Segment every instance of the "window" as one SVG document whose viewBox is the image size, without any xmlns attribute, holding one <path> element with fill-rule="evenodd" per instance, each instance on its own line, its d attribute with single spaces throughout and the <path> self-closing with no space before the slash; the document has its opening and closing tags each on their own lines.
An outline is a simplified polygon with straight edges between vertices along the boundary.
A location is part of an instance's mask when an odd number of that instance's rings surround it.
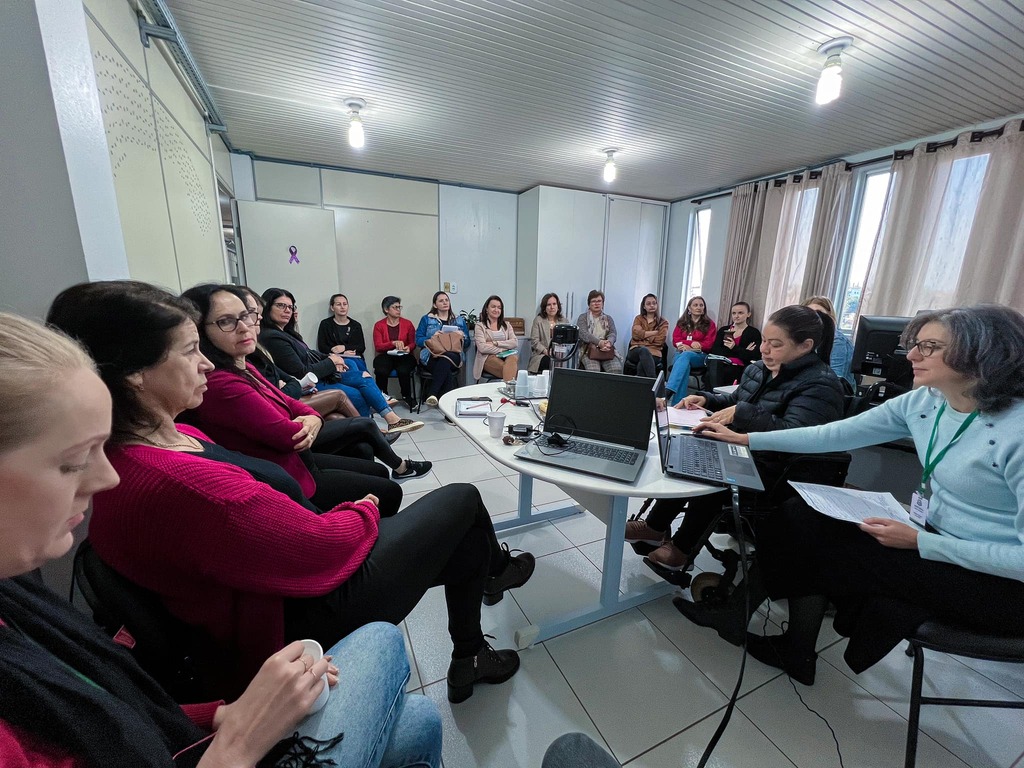
<svg viewBox="0 0 1024 768">
<path fill-rule="evenodd" d="M 705 270 L 708 240 L 710 232 L 712 211 L 708 206 L 691 212 L 689 234 L 689 250 L 686 268 L 686 278 L 683 282 L 683 288 L 680 300 L 680 307 L 685 307 L 690 298 L 701 294 Z"/>
<path fill-rule="evenodd" d="M 766 316 L 783 307 L 800 303 L 803 278 L 806 270 L 808 252 L 819 195 L 819 187 L 791 179 L 787 182 L 774 253 L 772 269 L 766 295 L 764 312 Z"/>
<path fill-rule="evenodd" d="M 872 252 L 882 219 L 891 172 L 887 166 L 880 169 L 865 170 L 856 182 L 853 214 L 851 226 L 854 235 L 847 247 L 845 280 L 841 281 L 841 290 L 836 298 L 836 308 L 840 329 L 849 333 L 853 332 Z"/>
</svg>

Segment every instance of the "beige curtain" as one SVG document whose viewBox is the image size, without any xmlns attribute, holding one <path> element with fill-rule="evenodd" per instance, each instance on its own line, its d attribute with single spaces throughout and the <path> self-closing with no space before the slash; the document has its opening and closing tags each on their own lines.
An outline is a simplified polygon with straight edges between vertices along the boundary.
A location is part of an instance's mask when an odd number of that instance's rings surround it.
<svg viewBox="0 0 1024 768">
<path fill-rule="evenodd" d="M 1009 125 L 1001 138 L 972 142 L 970 133 L 961 134 L 955 144 L 927 153 L 925 145 L 919 145 L 910 157 L 894 162 L 882 225 L 875 242 L 860 308 L 860 314 L 910 316 L 920 310 L 955 305 L 969 301 L 995 301 L 1001 290 L 1014 295 L 1013 285 L 1002 286 L 1006 275 L 1019 281 L 1021 265 L 1021 218 L 1024 213 L 1019 185 L 1021 143 Z"/>
<path fill-rule="evenodd" d="M 802 285 L 808 256 L 808 247 L 818 202 L 820 179 L 810 179 L 806 176 L 791 175 L 780 188 L 783 198 L 778 217 L 777 231 L 771 260 L 772 264 L 767 286 L 762 319 L 782 307 L 800 302 Z"/>
<path fill-rule="evenodd" d="M 818 199 L 807 252 L 806 264 L 799 296 L 801 300 L 814 295 L 833 296 L 836 291 L 852 207 L 852 172 L 846 169 L 846 162 L 842 161 L 823 167 L 818 184 Z"/>
<path fill-rule="evenodd" d="M 956 304 L 967 305 L 982 302 L 997 302 L 1024 310 L 1024 172 L 1024 135 L 1019 119 L 1004 127 L 1003 135 L 990 143 L 990 157 L 976 215 L 964 256 L 964 263 L 956 293 Z"/>
<path fill-rule="evenodd" d="M 719 304 L 719 322 L 727 321 L 731 304 L 742 299 L 754 305 L 758 275 L 758 263 L 761 252 L 762 227 L 764 222 L 765 208 L 770 182 L 762 181 L 740 185 L 733 192 L 725 254 L 725 263 Z"/>
</svg>

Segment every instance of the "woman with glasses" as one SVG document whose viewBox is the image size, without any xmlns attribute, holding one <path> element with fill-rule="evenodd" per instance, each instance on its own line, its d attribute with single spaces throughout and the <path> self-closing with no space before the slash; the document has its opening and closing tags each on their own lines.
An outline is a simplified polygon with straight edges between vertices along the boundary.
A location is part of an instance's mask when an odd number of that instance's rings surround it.
<svg viewBox="0 0 1024 768">
<path fill-rule="evenodd" d="M 363 415 L 369 415 L 372 409 L 384 418 L 390 432 L 409 432 L 422 428 L 423 422 L 400 418 L 392 409 L 372 378 L 366 371 L 349 365 L 344 356 L 333 352 L 325 356 L 306 345 L 297 329 L 294 315 L 295 301 L 292 293 L 280 288 L 271 288 L 264 291 L 262 298 L 265 304 L 261 340 L 273 357 L 276 364 L 292 376 L 301 379 L 309 373 L 316 375 L 321 388 L 343 387 L 353 403 Z"/>
<path fill-rule="evenodd" d="M 796 498 L 764 521 L 757 531 L 757 565 L 769 596 L 789 599 L 789 627 L 783 634 L 767 637 L 747 635 L 749 653 L 806 685 L 813 684 L 816 665 L 815 643 L 829 600 L 837 606 L 836 629 L 851 638 L 844 657 L 855 673 L 872 666 L 924 621 L 939 620 L 986 633 L 1024 634 L 1024 357 L 1024 315 L 1002 306 L 980 306 L 920 313 L 907 326 L 902 337 L 917 388 L 852 418 L 823 426 L 743 435 L 722 424 L 707 424 L 698 432 L 757 451 L 823 452 L 854 449 L 910 437 L 924 467 L 919 488 L 910 502 L 913 524 L 872 517 L 857 525 L 825 517 Z M 703 626 L 747 626 L 742 600 L 715 611 L 680 600 L 684 613 Z M 764 592 L 749 601 L 753 611 Z"/>
<path fill-rule="evenodd" d="M 402 317 L 402 306 L 400 297 L 389 295 L 382 298 L 381 307 L 385 316 L 373 326 L 373 340 L 376 353 L 373 363 L 377 386 L 387 392 L 388 379 L 392 371 L 397 372 L 402 397 L 410 411 L 415 409 L 416 405 L 412 392 L 412 377 L 416 364 L 415 350 L 416 344 L 415 329 L 410 321 Z"/>
<path fill-rule="evenodd" d="M 591 371 L 602 371 L 612 373 L 622 373 L 622 362 L 615 348 L 617 333 L 614 319 L 604 313 L 605 296 L 601 290 L 590 290 L 588 297 L 588 310 L 580 315 L 577 320 L 581 353 L 580 359 L 581 367 Z"/>
</svg>

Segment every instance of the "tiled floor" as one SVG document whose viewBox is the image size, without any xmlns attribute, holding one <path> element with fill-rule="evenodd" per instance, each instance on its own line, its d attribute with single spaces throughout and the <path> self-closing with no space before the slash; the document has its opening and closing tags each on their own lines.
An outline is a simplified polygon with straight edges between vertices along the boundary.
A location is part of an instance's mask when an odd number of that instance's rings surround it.
<svg viewBox="0 0 1024 768">
<path fill-rule="evenodd" d="M 630 768 L 664 768 L 696 765 L 719 722 L 736 680 L 741 652 L 681 617 L 667 596 L 523 651 L 521 671 L 505 685 L 478 687 L 468 703 L 449 705 L 444 680 L 451 651 L 441 588 L 430 591 L 404 623 L 413 670 L 410 688 L 435 700 L 444 720 L 444 761 L 447 768 L 539 767 L 545 747 L 567 730 L 588 733 Z M 829 768 L 840 765 L 833 729 L 846 767 L 878 768 L 903 766 L 911 664 L 900 648 L 863 675 L 854 675 L 841 660 L 845 642 L 827 625 L 820 636 L 817 680 L 813 688 L 794 684 L 779 672 L 748 658 L 741 694 L 730 723 L 709 765 L 719 768 Z M 530 582 L 495 606 L 483 608 L 484 632 L 495 636 L 494 647 L 513 647 L 514 630 L 593 600 L 599 585 L 605 527 L 595 518 L 585 513 L 504 533 L 500 538 L 538 556 L 537 570 Z M 1024 768 L 1024 711 L 925 707 L 917 763 L 922 768 Z M 423 411 L 424 429 L 403 437 L 394 447 L 400 455 L 434 461 L 434 470 L 425 477 L 404 483 L 407 504 L 447 482 L 471 482 L 479 488 L 494 520 L 505 518 L 517 507 L 517 476 L 486 458 L 435 410 Z M 926 666 L 926 694 L 968 697 L 1024 697 L 1024 668 L 931 655 Z M 656 578 L 627 547 L 621 585 L 623 591 L 639 589 Z M 535 482 L 535 504 L 540 509 L 564 507 L 568 501 L 557 487 Z M 771 624 L 785 617 L 785 605 L 771 606 Z M 765 615 L 758 614 L 751 626 L 764 624 Z"/>
</svg>

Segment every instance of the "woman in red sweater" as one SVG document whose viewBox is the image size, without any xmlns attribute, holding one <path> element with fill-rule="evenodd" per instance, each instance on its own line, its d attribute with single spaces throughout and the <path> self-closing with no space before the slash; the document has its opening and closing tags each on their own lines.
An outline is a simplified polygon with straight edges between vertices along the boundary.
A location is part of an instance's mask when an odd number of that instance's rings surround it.
<svg viewBox="0 0 1024 768">
<path fill-rule="evenodd" d="M 534 559 L 528 552 L 514 556 L 498 545 L 488 513 L 474 487 L 460 483 L 432 492 L 394 517 L 380 519 L 375 497 L 344 503 L 319 514 L 268 484 L 280 467 L 222 449 L 196 430 L 174 424 L 177 414 L 201 403 L 212 364 L 201 354 L 194 307 L 190 303 L 144 283 L 102 282 L 72 286 L 55 299 L 48 322 L 75 335 L 93 354 L 114 402 L 111 461 L 121 476 L 121 486 L 96 496 L 89 538 L 99 556 L 123 575 L 159 595 L 169 610 L 187 623 L 204 627 L 214 638 L 237 653 L 239 678 L 251 673 L 260 660 L 292 639 L 314 638 L 325 647 L 371 621 L 401 622 L 430 587 L 444 584 L 454 648 L 448 678 L 450 700 L 464 701 L 478 682 L 504 682 L 519 668 L 515 650 L 494 650 L 485 642 L 480 624 L 480 601 L 497 602 L 507 589 L 523 585 L 533 573 Z"/>
<path fill-rule="evenodd" d="M 396 371 L 403 399 L 410 411 L 417 407 L 412 393 L 412 376 L 416 366 L 415 347 L 416 330 L 412 323 L 401 316 L 402 308 L 400 297 L 388 295 L 382 300 L 381 307 L 386 316 L 373 325 L 373 341 L 376 354 L 373 365 L 377 385 L 384 393 L 388 392 L 388 379 L 392 371 Z"/>
<path fill-rule="evenodd" d="M 274 765 L 440 765 L 441 724 L 434 705 L 424 697 L 404 694 L 409 672 L 401 632 L 391 624 L 379 623 L 362 628 L 328 651 L 328 656 L 316 663 L 296 641 L 266 659 L 237 702 L 179 706 L 137 665 L 129 650 L 116 644 L 79 611 L 44 586 L 32 570 L 68 553 L 93 495 L 116 485 L 119 479 L 103 451 L 111 429 L 111 397 L 87 355 L 68 338 L 22 318 L 0 312 L 0 485 L 4 490 L 0 504 L 0 755 L 4 768 L 145 768 L 197 766 L 201 768 L 264 768 Z M 323 675 L 332 689 L 326 705 L 315 716 L 306 717 L 324 686 Z"/>
</svg>

